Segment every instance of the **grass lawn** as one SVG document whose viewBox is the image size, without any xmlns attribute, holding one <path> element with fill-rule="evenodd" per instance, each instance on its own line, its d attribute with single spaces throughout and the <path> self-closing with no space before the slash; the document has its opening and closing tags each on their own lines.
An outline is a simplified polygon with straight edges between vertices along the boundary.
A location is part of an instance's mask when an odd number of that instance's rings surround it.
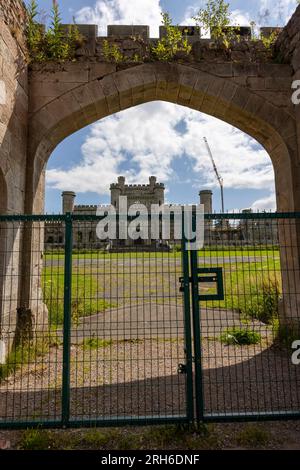
<svg viewBox="0 0 300 470">
<path fill-rule="evenodd" d="M 112 260 L 136 258 L 144 259 L 151 258 L 181 258 L 181 251 L 167 252 L 132 252 L 108 253 L 101 251 L 95 251 L 79 252 L 73 251 L 73 260 L 84 259 L 101 259 Z M 241 249 L 238 247 L 236 248 L 228 249 L 200 250 L 198 254 L 200 258 L 208 258 L 216 257 L 221 259 L 225 257 L 244 257 L 245 259 L 248 257 L 266 257 L 271 258 L 275 256 L 279 256 L 279 251 L 277 247 L 268 249 L 250 248 Z M 47 252 L 43 255 L 45 260 L 60 260 L 64 259 L 64 253 L 62 252 L 52 251 L 54 252 Z"/>
<path fill-rule="evenodd" d="M 77 323 L 80 318 L 102 312 L 109 308 L 116 306 L 112 303 L 107 301 L 99 296 L 97 279 L 85 269 L 74 269 L 72 277 L 72 319 L 73 325 Z M 52 268 L 45 268 L 43 272 L 43 278 L 42 282 L 43 288 L 44 300 L 48 308 L 50 325 L 55 326 L 63 324 L 64 312 L 64 270 L 59 268 Z"/>
<path fill-rule="evenodd" d="M 75 261 L 78 256 L 87 261 L 83 266 L 73 266 L 72 285 L 72 314 L 73 324 L 77 323 L 79 318 L 103 312 L 107 309 L 136 302 L 181 303 L 183 298 L 179 292 L 179 278 L 182 274 L 180 258 L 181 253 L 144 253 L 104 254 L 91 252 L 74 255 Z M 281 287 L 281 274 L 279 254 L 278 250 L 228 250 L 226 251 L 208 251 L 200 252 L 199 263 L 200 267 L 213 267 L 218 266 L 223 268 L 225 300 L 217 302 L 207 302 L 206 306 L 212 308 L 219 308 L 239 311 L 244 319 L 252 317 L 262 320 L 264 316 L 276 313 L 277 305 Z M 49 262 L 43 273 L 43 284 L 44 298 L 49 310 L 50 321 L 51 325 L 61 325 L 63 321 L 64 266 L 51 266 Z M 214 293 L 214 287 L 207 283 L 200 286 L 201 293 Z M 107 263 L 89 263 L 88 260 L 95 259 L 106 259 Z M 131 259 L 138 261 L 133 265 L 129 264 Z"/>
</svg>

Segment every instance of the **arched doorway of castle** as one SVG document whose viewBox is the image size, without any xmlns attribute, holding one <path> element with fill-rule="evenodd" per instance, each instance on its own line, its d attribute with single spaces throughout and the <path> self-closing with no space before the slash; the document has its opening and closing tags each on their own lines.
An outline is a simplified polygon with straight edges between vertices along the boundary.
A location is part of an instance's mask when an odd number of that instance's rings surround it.
<svg viewBox="0 0 300 470">
<path fill-rule="evenodd" d="M 182 105 L 220 119 L 245 132 L 263 146 L 270 156 L 274 168 L 277 208 L 280 212 L 300 210 L 300 195 L 297 181 L 297 131 L 294 116 L 286 109 L 280 108 L 248 89 L 225 78 L 221 78 L 185 65 L 152 63 L 141 65 L 113 73 L 109 73 L 99 79 L 93 79 L 64 93 L 57 93 L 55 99 L 37 100 L 34 104 L 31 116 L 25 212 L 30 213 L 42 213 L 44 206 L 45 169 L 49 157 L 57 145 L 68 136 L 82 128 L 102 118 L 143 103 L 159 100 Z M 298 295 L 294 295 L 299 278 L 299 257 L 298 248 L 300 235 L 297 222 L 289 226 L 289 234 L 279 227 L 279 234 L 284 240 L 288 236 L 292 243 L 281 243 L 281 260 L 283 280 L 283 292 L 289 292 L 289 298 L 285 305 L 283 319 L 297 319 L 299 304 Z M 61 75 L 69 83 L 68 73 L 57 71 L 57 79 L 52 71 L 51 79 L 53 88 Z M 40 72 L 31 80 L 41 80 Z M 37 242 L 33 239 L 26 242 L 32 246 Z M 287 275 L 292 270 L 293 276 Z"/>
</svg>

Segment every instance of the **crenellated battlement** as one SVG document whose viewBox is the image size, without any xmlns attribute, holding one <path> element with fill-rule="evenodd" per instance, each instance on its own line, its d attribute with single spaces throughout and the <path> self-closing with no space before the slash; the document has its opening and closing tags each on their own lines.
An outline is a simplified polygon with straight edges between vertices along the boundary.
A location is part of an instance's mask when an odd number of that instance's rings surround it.
<svg viewBox="0 0 300 470">
<path fill-rule="evenodd" d="M 128 184 L 121 188 L 127 189 L 131 189 L 143 191 L 148 191 L 150 187 L 150 185 L 142 184 Z M 110 189 L 120 189 L 121 187 L 118 183 L 114 183 L 110 185 Z M 151 188 L 159 188 L 164 189 L 165 187 L 163 183 L 157 183 Z"/>
<path fill-rule="evenodd" d="M 163 183 L 158 183 L 156 177 L 154 176 L 150 176 L 149 179 L 149 184 L 125 184 L 125 178 L 124 176 L 120 176 L 117 183 L 113 183 L 110 185 L 110 189 L 113 190 L 119 190 L 122 194 L 126 195 L 128 191 L 129 192 L 140 192 L 144 194 L 155 191 L 156 189 L 163 190 L 164 192 L 165 187 Z"/>
<path fill-rule="evenodd" d="M 80 32 L 85 38 L 85 44 L 76 51 L 77 60 L 83 60 L 89 57 L 97 57 L 104 61 L 106 60 L 104 52 L 104 42 L 108 43 L 109 46 L 114 45 L 122 52 L 125 62 L 142 62 L 150 59 L 149 46 L 157 44 L 158 38 L 150 38 L 150 28 L 146 25 L 107 25 L 107 36 L 98 36 L 98 29 L 97 25 L 86 25 L 81 24 L 77 25 Z M 269 60 L 271 55 L 271 51 L 266 49 L 261 41 L 251 41 L 251 28 L 248 26 L 242 26 L 238 27 L 241 40 L 236 42 L 232 48 L 232 53 L 226 54 L 222 48 L 218 47 L 213 39 L 202 38 L 201 33 L 201 28 L 189 25 L 179 27 L 183 36 L 192 44 L 192 52 L 189 57 L 184 58 L 190 62 L 198 61 L 203 59 L 213 61 L 224 60 L 235 60 L 265 62 Z M 261 27 L 260 34 L 265 37 L 269 37 L 273 31 L 277 31 L 283 29 L 276 27 Z M 159 27 L 159 39 L 166 37 L 166 29 L 163 25 Z M 182 59 L 180 52 L 177 58 Z M 71 25 L 63 25 L 66 29 Z"/>
</svg>

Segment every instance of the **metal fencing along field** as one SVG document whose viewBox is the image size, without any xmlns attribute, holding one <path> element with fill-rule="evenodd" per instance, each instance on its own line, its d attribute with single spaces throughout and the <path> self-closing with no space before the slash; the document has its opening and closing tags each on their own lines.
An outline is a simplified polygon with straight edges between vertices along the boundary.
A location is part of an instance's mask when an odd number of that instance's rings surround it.
<svg viewBox="0 0 300 470">
<path fill-rule="evenodd" d="M 120 240 L 100 243 L 95 234 L 97 216 L 0 216 L 0 345 L 0 427 L 116 425 L 178 422 L 292 418 L 300 418 L 300 366 L 292 363 L 292 342 L 300 337 L 300 298 L 299 241 L 297 237 L 300 214 L 250 214 L 205 215 L 205 242 L 202 250 L 188 252 L 184 239 L 182 244 L 152 240 L 127 244 Z"/>
</svg>

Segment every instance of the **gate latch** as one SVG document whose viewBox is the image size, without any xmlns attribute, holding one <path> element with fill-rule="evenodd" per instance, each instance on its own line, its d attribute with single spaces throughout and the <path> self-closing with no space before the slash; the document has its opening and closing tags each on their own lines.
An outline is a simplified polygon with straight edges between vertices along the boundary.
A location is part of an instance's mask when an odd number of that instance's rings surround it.
<svg viewBox="0 0 300 470">
<path fill-rule="evenodd" d="M 198 298 L 200 302 L 201 301 L 207 301 L 224 300 L 224 296 L 223 273 L 223 269 L 219 267 L 214 268 L 198 268 L 197 270 L 198 278 L 197 276 L 198 283 L 216 283 L 216 294 L 199 294 Z M 184 292 L 185 288 L 184 277 L 179 277 L 180 285 L 180 292 Z M 188 278 L 189 283 L 193 282 L 193 277 Z"/>
<path fill-rule="evenodd" d="M 182 292 L 186 291 L 185 290 L 184 279 L 184 277 L 180 277 L 179 279 L 180 285 L 179 291 Z M 190 278 L 188 279 L 189 283 L 192 282 L 192 278 Z"/>
<path fill-rule="evenodd" d="M 186 364 L 179 364 L 178 367 L 178 374 L 186 374 L 187 372 L 187 368 Z"/>
<path fill-rule="evenodd" d="M 216 283 L 216 294 L 198 294 L 199 301 L 205 301 L 224 300 L 224 296 L 223 273 L 223 269 L 219 267 L 214 268 L 198 268 L 197 272 L 198 274 L 198 283 Z M 210 273 L 210 276 L 206 275 Z"/>
</svg>

